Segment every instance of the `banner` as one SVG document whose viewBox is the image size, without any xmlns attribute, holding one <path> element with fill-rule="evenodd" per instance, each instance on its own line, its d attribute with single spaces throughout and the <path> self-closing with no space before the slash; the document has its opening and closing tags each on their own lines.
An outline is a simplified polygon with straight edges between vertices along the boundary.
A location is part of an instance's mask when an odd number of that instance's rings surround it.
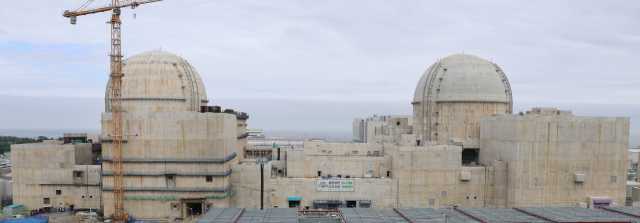
<svg viewBox="0 0 640 223">
<path fill-rule="evenodd" d="M 339 179 L 330 179 L 326 180 L 320 179 L 316 181 L 317 187 L 317 192 L 354 192 L 355 186 L 355 180 L 349 179 L 351 180 Z"/>
</svg>

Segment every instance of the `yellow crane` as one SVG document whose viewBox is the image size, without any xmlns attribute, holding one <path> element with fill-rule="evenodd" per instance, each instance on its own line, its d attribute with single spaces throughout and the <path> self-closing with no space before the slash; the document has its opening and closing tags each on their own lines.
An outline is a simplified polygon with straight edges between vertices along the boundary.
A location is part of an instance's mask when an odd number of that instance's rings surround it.
<svg viewBox="0 0 640 223">
<path fill-rule="evenodd" d="M 111 100 L 111 111 L 112 115 L 110 136 L 113 140 L 113 181 L 114 188 L 113 192 L 114 196 L 114 213 L 111 219 L 116 222 L 125 222 L 128 216 L 124 209 L 123 163 L 123 158 L 122 139 L 123 137 L 122 124 L 121 88 L 123 75 L 122 70 L 122 60 L 123 56 L 121 52 L 121 19 L 120 21 L 121 8 L 128 7 L 134 8 L 140 5 L 155 2 L 163 0 L 112 0 L 110 5 L 88 9 L 85 8 L 95 0 L 90 0 L 74 11 L 66 10 L 63 14 L 64 17 L 70 18 L 71 24 L 76 24 L 77 16 L 92 14 L 101 12 L 112 11 L 111 19 L 107 23 L 111 24 L 111 45 L 110 64 Z"/>
</svg>

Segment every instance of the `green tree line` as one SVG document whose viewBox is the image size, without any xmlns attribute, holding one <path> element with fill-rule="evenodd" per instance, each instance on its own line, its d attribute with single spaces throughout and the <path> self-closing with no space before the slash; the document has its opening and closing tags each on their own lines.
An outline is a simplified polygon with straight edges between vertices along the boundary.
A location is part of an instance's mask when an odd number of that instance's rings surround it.
<svg viewBox="0 0 640 223">
<path fill-rule="evenodd" d="M 48 138 L 44 136 L 40 136 L 34 139 L 34 138 L 23 137 L 7 136 L 0 136 L 0 153 L 9 152 L 10 150 L 10 146 L 11 144 L 15 144 L 34 143 L 41 142 L 44 140 L 54 140 L 54 138 Z M 59 137 L 58 140 L 62 140 L 62 137 Z"/>
</svg>

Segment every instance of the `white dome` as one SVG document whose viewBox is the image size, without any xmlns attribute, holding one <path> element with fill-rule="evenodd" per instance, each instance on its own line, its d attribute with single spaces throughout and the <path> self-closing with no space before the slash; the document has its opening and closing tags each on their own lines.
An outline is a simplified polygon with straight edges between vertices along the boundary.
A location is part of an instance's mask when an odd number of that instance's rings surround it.
<svg viewBox="0 0 640 223">
<path fill-rule="evenodd" d="M 476 56 L 465 54 L 459 54 L 446 57 L 440 60 L 429 67 L 422 76 L 416 88 L 414 96 L 413 103 L 422 102 L 427 97 L 429 92 L 433 93 L 432 98 L 438 102 L 499 102 L 512 103 L 511 90 L 506 76 L 497 65 L 481 58 Z"/>
<path fill-rule="evenodd" d="M 122 103 L 123 109 L 131 113 L 171 111 L 198 111 L 200 106 L 206 106 L 208 102 L 205 88 L 200 76 L 194 67 L 181 57 L 174 54 L 162 51 L 150 51 L 138 54 L 123 61 L 123 72 L 125 76 L 122 79 Z M 110 93 L 110 81 L 107 85 L 105 99 L 105 112 L 111 112 Z"/>
</svg>

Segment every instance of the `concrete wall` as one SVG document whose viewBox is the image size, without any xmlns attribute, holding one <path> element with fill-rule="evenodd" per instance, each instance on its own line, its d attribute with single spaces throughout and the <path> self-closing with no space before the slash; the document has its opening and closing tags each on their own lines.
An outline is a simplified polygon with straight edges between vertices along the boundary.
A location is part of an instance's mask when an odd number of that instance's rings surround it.
<svg viewBox="0 0 640 223">
<path fill-rule="evenodd" d="M 26 205 L 30 210 L 46 207 L 62 207 L 87 208 L 91 205 L 96 208 L 100 206 L 100 165 L 86 165 L 91 163 L 91 144 L 87 143 L 72 145 L 62 145 L 38 143 L 32 144 L 20 144 L 11 146 L 13 156 L 12 184 L 14 203 Z M 49 204 L 45 204 L 44 198 L 49 198 Z M 80 177 L 76 177 L 76 173 L 80 173 Z M 60 190 L 60 194 L 55 193 Z"/>
<path fill-rule="evenodd" d="M 321 176 L 334 175 L 332 176 L 342 175 L 342 177 L 349 176 L 353 178 L 360 178 L 364 177 L 364 172 L 373 171 L 373 176 L 378 176 L 387 177 L 386 173 L 391 170 L 391 157 L 346 156 L 312 156 L 304 155 L 304 150 L 293 150 L 288 152 L 289 156 L 287 162 L 287 176 L 290 177 L 299 178 L 314 177 L 314 175 L 318 175 L 318 171 L 321 171 Z"/>
<path fill-rule="evenodd" d="M 495 114 L 505 114 L 509 109 L 509 103 L 483 102 L 437 102 L 433 109 L 431 109 L 431 129 L 429 129 L 428 122 L 427 105 L 423 105 L 424 102 L 414 103 L 413 134 L 419 135 L 423 135 L 423 141 L 437 141 L 439 145 L 448 145 L 447 136 L 451 136 L 454 142 L 469 142 L 473 144 L 463 146 L 463 148 L 479 148 L 480 134 L 480 121 L 482 117 L 489 117 Z"/>
<path fill-rule="evenodd" d="M 303 145 L 304 150 L 306 155 L 310 156 L 319 155 L 331 155 L 340 156 L 348 154 L 352 156 L 367 156 L 367 154 L 377 152 L 381 155 L 384 153 L 382 144 L 368 143 L 338 143 L 316 142 L 311 142 L 305 141 Z M 357 154 L 353 153 L 357 150 Z"/>
<path fill-rule="evenodd" d="M 483 118 L 481 135 L 482 143 L 480 154 L 480 164 L 491 165 L 495 159 L 508 164 L 508 190 L 507 207 L 532 206 L 572 206 L 579 202 L 586 202 L 587 196 L 603 196 L 612 197 L 614 202 L 623 204 L 625 200 L 625 190 L 629 128 L 629 118 L 603 117 L 576 117 L 549 113 L 549 115 L 506 115 Z M 586 174 L 586 181 L 582 183 L 574 182 L 574 174 Z"/>
<path fill-rule="evenodd" d="M 302 197 L 301 206 L 309 206 L 313 209 L 313 200 L 316 198 L 333 198 L 341 200 L 356 199 L 370 199 L 372 202 L 371 207 L 375 209 L 389 209 L 394 207 L 398 194 L 397 183 L 397 179 L 391 178 L 355 178 L 355 192 L 318 192 L 316 186 L 316 179 L 296 178 L 271 179 L 268 172 L 265 172 L 265 183 L 264 206 L 266 208 L 275 206 L 282 207 L 288 207 L 288 197 Z M 233 164 L 232 168 L 236 174 L 232 175 L 232 183 L 239 185 L 238 190 L 233 196 L 232 206 L 245 207 L 248 209 L 260 209 L 260 165 L 239 165 Z M 269 163 L 264 166 L 264 170 L 271 169 L 271 164 Z"/>
<path fill-rule="evenodd" d="M 457 146 L 391 146 L 385 150 L 387 154 L 392 157 L 393 161 L 391 174 L 393 178 L 398 180 L 398 190 L 397 207 L 429 207 L 441 209 L 451 206 L 474 207 L 479 207 L 492 204 L 493 190 L 492 169 L 483 167 L 461 167 L 461 148 Z M 461 172 L 470 172 L 471 180 L 461 180 Z"/>
<path fill-rule="evenodd" d="M 124 181 L 126 202 L 125 209 L 136 218 L 173 217 L 185 217 L 189 215 L 186 207 L 186 203 L 201 202 L 209 195 L 223 196 L 229 194 L 234 188 L 224 191 L 206 191 L 206 188 L 224 189 L 231 185 L 230 176 L 218 176 L 213 173 L 224 173 L 230 170 L 230 164 L 239 162 L 247 143 L 247 137 L 237 139 L 246 132 L 246 120 L 237 119 L 236 115 L 223 113 L 171 112 L 158 112 L 156 113 L 123 113 L 124 134 L 138 134 L 138 136 L 125 136 L 126 141 L 123 146 L 125 159 L 147 159 L 141 161 L 124 163 Z M 105 216 L 113 213 L 113 179 L 112 175 L 113 167 L 111 162 L 105 161 L 102 166 L 106 174 L 102 176 L 104 191 L 104 208 Z M 219 208 L 229 206 L 229 198 L 206 198 L 208 204 L 212 204 Z M 102 137 L 107 138 L 111 113 L 102 113 L 103 128 Z M 134 198 L 139 196 L 159 197 L 179 197 L 181 200 L 147 200 Z M 112 143 L 103 141 L 103 156 L 112 157 Z M 211 162 L 197 159 L 224 159 L 235 153 L 237 157 L 225 162 Z M 213 182 L 206 182 L 210 172 Z"/>
</svg>

